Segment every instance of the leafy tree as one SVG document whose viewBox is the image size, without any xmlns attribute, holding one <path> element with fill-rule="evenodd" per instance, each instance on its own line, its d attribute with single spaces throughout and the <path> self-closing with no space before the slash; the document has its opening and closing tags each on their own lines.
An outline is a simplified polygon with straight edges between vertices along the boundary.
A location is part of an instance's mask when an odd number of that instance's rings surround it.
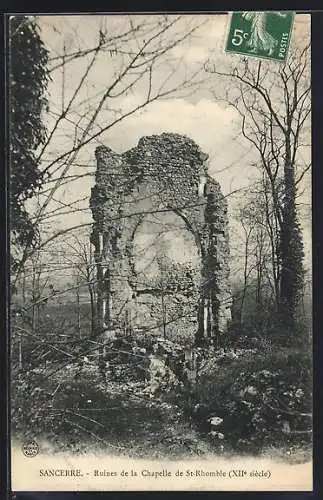
<svg viewBox="0 0 323 500">
<path fill-rule="evenodd" d="M 46 90 L 49 77 L 47 68 L 48 58 L 48 52 L 40 37 L 36 19 L 32 17 L 20 16 L 13 16 L 10 20 L 10 33 L 9 90 L 10 114 L 9 118 L 10 128 L 10 200 L 12 243 L 17 246 L 32 245 L 37 237 L 37 229 L 31 219 L 25 206 L 25 201 L 33 196 L 42 183 L 43 177 L 37 158 L 37 148 L 46 142 L 46 132 L 43 120 L 43 113 L 47 108 Z"/>
</svg>

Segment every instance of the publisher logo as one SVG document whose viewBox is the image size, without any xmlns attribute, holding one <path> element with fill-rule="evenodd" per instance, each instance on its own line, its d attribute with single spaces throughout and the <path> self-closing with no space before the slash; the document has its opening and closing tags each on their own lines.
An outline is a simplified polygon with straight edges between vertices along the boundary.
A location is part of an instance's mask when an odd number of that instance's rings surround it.
<svg viewBox="0 0 323 500">
<path fill-rule="evenodd" d="M 276 12 L 257 12 L 244 11 L 232 13 L 226 42 L 225 51 L 239 54 L 278 61 L 285 62 L 288 52 L 294 19 L 294 13 L 282 11 Z"/>
<path fill-rule="evenodd" d="M 22 448 L 23 454 L 27 457 L 32 457 L 36 456 L 39 452 L 39 446 L 37 442 L 33 440 L 32 441 L 28 441 L 23 444 Z"/>
</svg>

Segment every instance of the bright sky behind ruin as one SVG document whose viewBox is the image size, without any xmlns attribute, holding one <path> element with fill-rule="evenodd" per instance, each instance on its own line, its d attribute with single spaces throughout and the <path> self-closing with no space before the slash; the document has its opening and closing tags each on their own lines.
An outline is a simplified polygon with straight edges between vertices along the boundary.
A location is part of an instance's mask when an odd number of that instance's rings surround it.
<svg viewBox="0 0 323 500">
<path fill-rule="evenodd" d="M 241 122 L 235 111 L 224 103 L 215 101 L 210 89 L 220 84 L 205 74 L 205 83 L 200 85 L 192 95 L 167 98 L 150 104 L 142 110 L 122 121 L 85 147 L 79 155 L 73 168 L 73 173 L 95 173 L 95 160 L 94 151 L 96 146 L 103 144 L 120 153 L 134 147 L 142 136 L 170 132 L 185 134 L 195 141 L 209 157 L 209 173 L 220 183 L 222 191 L 225 195 L 249 185 L 255 179 L 255 171 L 251 163 L 257 161 L 257 155 L 250 145 L 241 135 Z M 172 49 L 172 62 L 180 62 L 180 70 L 176 78 L 182 78 L 186 70 L 191 71 L 208 58 L 221 68 L 236 61 L 238 56 L 229 56 L 223 52 L 228 16 L 224 15 L 205 16 L 183 16 L 183 28 L 198 22 L 203 26 L 186 42 Z M 112 15 L 108 16 L 39 16 L 42 38 L 52 57 L 62 54 L 62 45 L 64 42 L 67 51 L 94 46 L 98 35 L 99 24 L 112 31 L 118 29 L 125 17 Z M 72 200 L 81 200 L 76 206 L 82 209 L 78 212 L 49 218 L 48 222 L 58 228 L 63 228 L 92 221 L 89 206 L 90 190 L 94 183 L 94 177 L 88 176 L 61 187 L 55 195 L 55 199 L 48 209 L 52 210 Z M 89 97 L 103 92 L 113 73 L 117 60 L 104 55 L 100 59 L 95 71 L 83 95 L 84 101 Z M 306 175 L 302 197 L 302 223 L 306 245 L 306 262 L 310 263 L 310 236 L 311 232 L 310 211 L 310 175 Z M 49 86 L 50 109 L 58 114 L 61 104 L 61 88 L 62 74 L 59 69 L 51 73 L 53 79 Z M 66 76 L 65 100 L 72 94 L 84 71 L 84 60 L 74 63 Z M 69 126 L 66 122 L 55 140 L 55 146 L 48 151 L 47 162 L 68 148 L 70 132 Z M 144 90 L 139 83 L 134 92 L 114 100 L 114 108 L 121 108 L 123 112 L 140 102 Z M 295 23 L 292 44 L 310 33 L 310 15 L 297 15 Z M 165 77 L 165 67 L 162 63 L 153 73 L 153 78 L 157 82 Z M 104 110 L 95 126 L 103 126 L 111 117 L 111 110 Z M 229 213 L 233 213 L 236 202 L 229 197 Z M 275 72 L 278 63 L 264 62 L 271 65 Z M 48 124 L 49 129 L 55 118 L 52 114 Z M 232 221 L 231 231 L 237 230 Z"/>
</svg>

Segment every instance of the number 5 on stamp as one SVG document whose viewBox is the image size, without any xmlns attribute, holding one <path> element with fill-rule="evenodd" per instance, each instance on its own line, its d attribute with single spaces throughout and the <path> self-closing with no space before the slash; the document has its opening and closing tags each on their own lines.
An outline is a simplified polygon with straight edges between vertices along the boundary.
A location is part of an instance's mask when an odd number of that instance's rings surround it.
<svg viewBox="0 0 323 500">
<path fill-rule="evenodd" d="M 288 53 L 295 14 L 292 12 L 281 11 L 277 12 L 265 12 L 243 11 L 232 13 L 227 36 L 225 51 L 227 52 L 268 59 L 276 61 L 285 62 Z"/>
</svg>

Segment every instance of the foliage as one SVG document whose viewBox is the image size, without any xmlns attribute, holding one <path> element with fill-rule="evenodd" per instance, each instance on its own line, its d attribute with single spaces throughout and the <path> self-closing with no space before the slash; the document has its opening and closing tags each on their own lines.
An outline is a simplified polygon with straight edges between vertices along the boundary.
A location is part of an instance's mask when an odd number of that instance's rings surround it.
<svg viewBox="0 0 323 500">
<path fill-rule="evenodd" d="M 25 201 L 33 196 L 42 183 L 43 178 L 37 159 L 37 148 L 46 142 L 46 131 L 43 122 L 43 114 L 47 106 L 47 100 L 45 94 L 49 77 L 47 68 L 48 58 L 48 53 L 40 37 L 38 27 L 35 18 L 17 15 L 10 18 L 10 32 L 11 36 L 10 53 L 9 97 L 10 109 L 10 184 L 11 194 L 10 198 L 11 220 L 11 227 L 14 238 L 13 243 L 20 245 L 30 245 L 36 238 L 36 229 L 29 216 L 25 206 Z"/>
<path fill-rule="evenodd" d="M 280 319 L 280 323 L 285 326 L 289 334 L 284 341 L 291 344 L 293 340 L 291 337 L 297 321 L 297 313 L 304 291 L 304 281 L 305 271 L 303 265 L 304 252 L 303 247 L 303 239 L 295 208 L 295 198 L 294 202 L 290 204 L 289 213 L 285 218 L 281 231 L 280 246 L 279 256 L 282 261 L 281 281 L 280 308 L 279 312 Z M 286 207 L 284 212 L 288 213 Z"/>
<path fill-rule="evenodd" d="M 147 335 L 130 336 L 109 341 L 102 363 L 98 363 L 99 350 L 86 338 L 81 341 L 71 334 L 65 338 L 65 343 L 56 343 L 51 335 L 45 331 L 37 337 L 44 340 L 36 345 L 31 337 L 31 345 L 23 348 L 33 362 L 25 365 L 22 371 L 14 364 L 12 380 L 13 435 L 43 439 L 76 453 L 85 452 L 91 447 L 103 447 L 115 453 L 126 453 L 148 456 L 206 453 L 259 453 L 271 447 L 287 449 L 298 446 L 304 448 L 310 444 L 311 406 L 311 361 L 309 351 L 304 348 L 279 348 L 270 341 L 241 335 L 231 347 L 216 349 L 194 349 L 194 356 L 198 355 L 199 363 L 189 367 L 185 358 L 187 346 Z M 190 379 L 185 378 L 186 366 L 191 371 Z M 47 351 L 51 353 L 45 364 Z M 51 350 L 50 345 L 62 351 Z"/>
<path fill-rule="evenodd" d="M 278 334 L 261 338 L 257 330 L 230 330 L 227 335 L 227 348 L 209 348 L 201 349 L 189 347 L 187 341 L 175 342 L 143 332 L 108 340 L 105 356 L 99 357 L 100 339 L 91 339 L 89 319 L 87 333 L 81 338 L 77 335 L 75 318 L 71 306 L 60 308 L 62 318 L 57 322 L 57 310 L 46 305 L 38 323 L 38 329 L 32 332 L 26 318 L 13 320 L 12 346 L 12 421 L 14 435 L 36 437 L 77 453 L 84 452 L 90 447 L 102 447 L 119 453 L 125 451 L 143 456 L 206 453 L 258 453 L 273 447 L 285 450 L 295 447 L 307 449 L 310 443 L 311 407 L 311 361 L 308 347 L 283 348 L 274 342 Z M 25 332 L 22 336 L 23 365 L 19 370 L 19 332 Z"/>
<path fill-rule="evenodd" d="M 165 294 L 174 294 L 179 293 L 188 298 L 197 295 L 199 284 L 199 273 L 192 263 L 188 262 L 182 263 L 173 261 L 166 255 L 160 255 L 157 259 L 158 266 L 160 271 L 160 276 L 154 279 L 152 285 L 163 290 Z"/>
<path fill-rule="evenodd" d="M 101 381 L 95 363 L 85 364 L 81 369 L 78 363 L 71 363 L 50 377 L 37 369 L 26 371 L 23 375 L 14 377 L 12 388 L 12 428 L 14 437 L 48 440 L 55 451 L 64 449 L 74 453 L 86 453 L 93 448 L 116 454 L 124 453 L 128 455 L 154 457 L 199 454 L 202 444 L 183 417 L 183 412 L 176 402 L 169 402 L 161 396 L 153 396 L 149 382 L 130 382 L 111 380 Z"/>
<path fill-rule="evenodd" d="M 197 315 L 197 307 L 200 283 L 200 272 L 192 263 L 188 262 L 184 263 L 176 262 L 165 255 L 161 255 L 157 257 L 159 273 L 148 282 L 148 286 L 155 291 L 156 299 L 151 304 L 151 310 L 152 314 L 160 324 L 158 331 L 158 335 L 166 335 L 167 338 L 175 342 L 187 342 L 192 343 L 194 339 L 194 333 L 196 329 Z"/>
<path fill-rule="evenodd" d="M 263 280 L 261 288 L 261 295 L 262 299 L 259 304 L 258 299 L 259 285 L 257 281 L 250 279 L 246 288 L 242 285 L 236 284 L 233 291 L 232 322 L 226 334 L 226 345 L 235 346 L 244 344 L 253 338 L 263 339 L 267 339 L 279 346 L 293 346 L 295 347 L 308 346 L 312 327 L 310 297 L 309 291 L 305 289 L 302 305 L 299 304 L 295 312 L 297 321 L 291 335 L 286 325 L 277 322 L 277 305 L 272 294 L 272 288 Z"/>
<path fill-rule="evenodd" d="M 218 441 L 217 432 L 221 432 L 221 442 L 237 450 L 249 452 L 259 452 L 271 445 L 286 446 L 309 443 L 311 432 L 311 375 L 310 353 L 304 350 L 275 348 L 270 344 L 260 346 L 259 342 L 257 346 L 252 348 L 221 350 L 204 367 L 200 375 L 198 390 L 198 403 L 193 412 L 194 417 L 200 422 L 204 431 Z M 211 418 L 220 418 L 215 425 Z"/>
</svg>

